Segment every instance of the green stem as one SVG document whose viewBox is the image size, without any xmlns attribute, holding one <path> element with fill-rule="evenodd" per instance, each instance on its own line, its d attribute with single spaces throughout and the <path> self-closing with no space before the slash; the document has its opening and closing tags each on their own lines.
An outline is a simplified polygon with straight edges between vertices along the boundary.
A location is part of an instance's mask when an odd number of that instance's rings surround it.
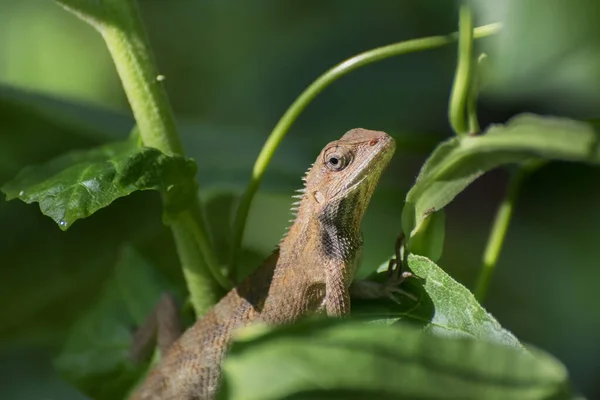
<svg viewBox="0 0 600 400">
<path fill-rule="evenodd" d="M 477 101 L 479 93 L 481 89 L 482 77 L 482 65 L 487 56 L 486 54 L 481 54 L 478 58 L 475 70 L 474 70 L 466 105 L 468 121 L 468 135 L 474 135 L 480 133 L 480 127 L 477 116 Z"/>
<path fill-rule="evenodd" d="M 169 155 L 184 155 L 183 147 L 177 131 L 172 111 L 162 81 L 157 71 L 135 0 L 104 0 L 100 3 L 96 3 L 91 0 L 57 0 L 62 6 L 91 23 L 102 35 L 112 56 L 136 121 L 144 145 L 156 148 Z M 201 211 L 195 208 L 200 206 L 197 200 L 189 209 L 183 212 L 172 222 L 171 226 L 191 299 L 197 315 L 203 315 L 219 298 L 221 293 L 215 281 L 228 288 L 229 284 L 219 271 L 216 259 L 206 232 L 206 225 Z"/>
<path fill-rule="evenodd" d="M 230 264 L 231 270 L 235 270 L 236 253 L 240 247 L 249 210 L 254 196 L 263 178 L 266 169 L 272 158 L 275 151 L 294 122 L 307 105 L 324 89 L 338 79 L 352 71 L 384 59 L 403 54 L 437 48 L 447 45 L 456 41 L 459 33 L 453 33 L 445 36 L 436 36 L 411 40 L 385 46 L 361 53 L 348 59 L 328 70 L 303 91 L 277 123 L 264 145 L 255 163 L 249 183 L 240 201 L 235 218 L 231 245 Z M 475 28 L 472 34 L 474 38 L 482 38 L 498 33 L 501 24 L 496 23 Z"/>
<path fill-rule="evenodd" d="M 86 21 L 99 30 L 100 23 L 105 17 L 104 11 L 100 5 L 90 0 L 55 0 L 59 5 Z"/>
<path fill-rule="evenodd" d="M 473 21 L 471 9 L 468 5 L 464 4 L 460 6 L 459 15 L 459 30 L 458 61 L 454 81 L 450 98 L 449 111 L 449 118 L 451 126 L 457 136 L 463 136 L 468 134 L 468 126 L 466 120 L 466 106 L 469 95 L 471 84 L 471 76 L 473 60 L 472 56 L 473 42 Z"/>
<path fill-rule="evenodd" d="M 135 0 L 104 0 L 104 5 L 110 18 L 103 25 L 100 30 L 113 59 L 131 107 L 145 145 L 156 148 L 167 154 L 174 154 L 183 155 L 183 148 L 176 128 L 174 119 L 162 81 L 157 80 L 158 75 L 142 22 L 136 5 Z"/>
<path fill-rule="evenodd" d="M 219 300 L 223 293 L 222 287 L 219 286 L 211 274 L 207 274 L 207 267 L 205 259 L 207 249 L 200 245 L 199 235 L 203 236 L 202 230 L 190 211 L 187 211 L 180 214 L 177 218 L 171 225 L 172 230 L 183 273 L 190 295 L 190 301 L 197 316 L 201 316 L 206 312 Z M 223 276 L 223 279 L 219 284 L 230 286 Z M 220 273 L 216 276 L 222 276 Z"/>
<path fill-rule="evenodd" d="M 537 160 L 520 166 L 512 175 L 508 184 L 507 193 L 498 208 L 483 256 L 483 264 L 474 290 L 475 296 L 479 302 L 483 302 L 484 300 L 502 248 L 520 189 L 524 181 L 528 175 L 544 163 Z"/>
</svg>

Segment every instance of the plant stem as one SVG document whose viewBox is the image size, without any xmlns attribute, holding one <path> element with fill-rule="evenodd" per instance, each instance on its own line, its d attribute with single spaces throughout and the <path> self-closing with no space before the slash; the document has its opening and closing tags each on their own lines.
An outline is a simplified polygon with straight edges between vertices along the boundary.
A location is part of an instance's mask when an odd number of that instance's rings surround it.
<svg viewBox="0 0 600 400">
<path fill-rule="evenodd" d="M 476 65 L 476 67 L 472 73 L 471 83 L 466 106 L 468 122 L 468 129 L 467 131 L 469 135 L 474 135 L 480 133 L 480 128 L 477 116 L 477 103 L 478 97 L 482 84 L 482 66 L 487 56 L 486 54 L 481 54 L 478 58 Z"/>
<path fill-rule="evenodd" d="M 105 16 L 104 11 L 98 3 L 91 0 L 54 0 L 62 7 L 71 12 L 94 27 L 99 30 L 99 25 Z"/>
<path fill-rule="evenodd" d="M 249 210 L 254 196 L 263 178 L 266 169 L 272 158 L 275 151 L 294 122 L 310 102 L 324 89 L 338 79 L 352 71 L 364 66 L 398 55 L 441 47 L 457 41 L 458 33 L 453 33 L 445 36 L 435 36 L 405 41 L 373 49 L 359 54 L 346 60 L 327 71 L 306 88 L 287 110 L 277 123 L 264 145 L 255 163 L 249 183 L 240 201 L 233 226 L 233 234 L 230 252 L 230 269 L 235 271 L 236 255 L 241 243 Z M 486 37 L 497 33 L 500 29 L 500 24 L 496 23 L 475 28 L 471 35 L 477 39 Z"/>
<path fill-rule="evenodd" d="M 154 147 L 169 155 L 184 155 L 183 148 L 175 124 L 174 119 L 163 84 L 157 78 L 158 74 L 136 4 L 134 0 L 104 0 L 104 4 L 110 17 L 109 21 L 101 27 L 100 32 L 104 38 L 113 59 L 131 107 L 145 145 L 150 147 Z"/>
<path fill-rule="evenodd" d="M 528 175 L 541 166 L 543 162 L 536 160 L 522 165 L 517 168 L 517 169 L 512 175 L 509 181 L 506 195 L 501 202 L 497 210 L 495 218 L 484 253 L 483 260 L 483 264 L 478 277 L 474 292 L 476 299 L 480 302 L 484 301 L 493 274 L 503 245 L 513 212 L 516 200 L 523 182 Z"/>
<path fill-rule="evenodd" d="M 199 245 L 200 241 L 198 235 L 203 235 L 200 225 L 195 219 L 191 212 L 187 211 L 180 214 L 171 226 L 184 277 L 190 294 L 190 300 L 195 312 L 198 317 L 204 314 L 220 299 L 223 291 L 212 274 L 208 270 L 208 266 L 206 260 L 206 249 L 204 245 Z M 229 285 L 223 276 L 223 281 L 218 281 L 222 285 Z M 218 272 L 217 276 L 222 275 Z"/>
<path fill-rule="evenodd" d="M 458 55 L 458 61 L 451 94 L 449 108 L 449 118 L 450 124 L 456 135 L 463 136 L 469 133 L 466 118 L 466 106 L 470 91 L 473 60 L 472 56 L 473 42 L 473 20 L 470 6 L 464 4 L 460 6 L 459 15 L 459 32 Z"/>
<path fill-rule="evenodd" d="M 99 5 L 91 0 L 56 0 L 64 7 L 92 24 L 101 34 L 105 40 L 114 62 L 133 112 L 144 145 L 156 148 L 167 154 L 184 156 L 183 147 L 175 125 L 174 117 L 162 82 L 157 71 L 135 0 L 104 0 Z M 190 295 L 191 302 L 198 316 L 202 315 L 220 298 L 221 292 L 215 282 L 225 286 L 230 285 L 219 271 L 215 256 L 206 232 L 206 225 L 197 198 L 195 204 L 175 218 L 171 225 L 177 249 Z"/>
</svg>

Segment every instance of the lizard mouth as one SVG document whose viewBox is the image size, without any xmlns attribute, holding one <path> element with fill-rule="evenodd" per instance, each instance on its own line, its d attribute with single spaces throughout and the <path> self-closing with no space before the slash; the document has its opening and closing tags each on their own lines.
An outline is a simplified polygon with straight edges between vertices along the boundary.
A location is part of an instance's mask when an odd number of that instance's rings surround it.
<svg viewBox="0 0 600 400">
<path fill-rule="evenodd" d="M 377 146 L 380 148 L 374 151 L 373 150 L 373 155 L 361 163 L 356 169 L 359 172 L 346 184 L 344 188 L 346 192 L 352 192 L 364 186 L 374 186 L 379 179 L 379 177 L 390 161 L 395 151 L 395 141 L 389 135 L 385 134 L 375 140 L 371 140 L 369 143 L 370 146 Z M 373 183 L 373 185 L 369 185 L 368 183 Z"/>
</svg>

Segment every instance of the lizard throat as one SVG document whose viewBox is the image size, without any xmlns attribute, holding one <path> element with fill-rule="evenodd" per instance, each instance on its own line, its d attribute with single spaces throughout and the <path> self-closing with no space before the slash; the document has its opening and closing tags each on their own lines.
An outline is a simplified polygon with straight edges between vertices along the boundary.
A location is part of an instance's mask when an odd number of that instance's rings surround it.
<svg viewBox="0 0 600 400">
<path fill-rule="evenodd" d="M 365 200 L 362 194 L 362 190 L 355 190 L 344 197 L 330 203 L 318 215 L 318 220 L 321 226 L 320 244 L 324 255 L 329 258 L 341 261 L 348 261 L 354 259 L 357 251 L 361 247 L 360 222 L 363 212 L 363 208 L 367 204 L 360 204 Z"/>
</svg>

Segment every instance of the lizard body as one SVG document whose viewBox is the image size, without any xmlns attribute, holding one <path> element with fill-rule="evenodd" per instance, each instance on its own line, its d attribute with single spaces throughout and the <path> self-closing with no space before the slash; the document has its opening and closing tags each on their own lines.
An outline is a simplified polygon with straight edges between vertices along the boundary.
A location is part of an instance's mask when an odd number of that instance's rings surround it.
<svg viewBox="0 0 600 400">
<path fill-rule="evenodd" d="M 275 251 L 256 271 L 230 292 L 204 316 L 185 332 L 171 347 L 130 400 L 187 400 L 214 399 L 219 386 L 220 364 L 230 344 L 232 331 L 256 321 L 274 325 L 294 322 L 304 315 L 312 313 L 325 313 L 330 316 L 343 316 L 350 312 L 349 287 L 353 279 L 359 251 L 362 245 L 360 222 L 381 174 L 394 153 L 396 143 L 387 133 L 354 128 L 338 140 L 330 143 L 324 148 L 304 178 L 305 186 L 301 192 L 295 220 Z"/>
</svg>

